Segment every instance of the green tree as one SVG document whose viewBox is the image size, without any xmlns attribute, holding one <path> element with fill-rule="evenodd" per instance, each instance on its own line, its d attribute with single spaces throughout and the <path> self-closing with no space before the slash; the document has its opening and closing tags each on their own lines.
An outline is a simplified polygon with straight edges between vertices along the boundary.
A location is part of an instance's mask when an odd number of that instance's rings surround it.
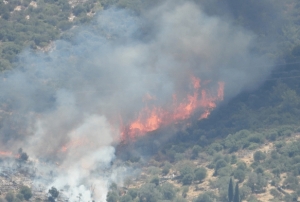
<svg viewBox="0 0 300 202">
<path fill-rule="evenodd" d="M 130 189 L 129 188 L 128 193 L 132 198 L 133 199 L 135 199 L 136 198 L 138 194 L 136 189 Z"/>
<path fill-rule="evenodd" d="M 175 188 L 172 184 L 168 183 L 164 183 L 161 188 L 161 193 L 163 194 L 163 198 L 166 200 L 171 200 L 171 201 L 175 198 L 176 194 Z"/>
<path fill-rule="evenodd" d="M 231 158 L 231 162 L 229 163 L 233 164 L 237 163 L 237 156 L 236 155 L 232 155 Z"/>
<path fill-rule="evenodd" d="M 235 187 L 235 190 L 233 202 L 240 202 L 239 189 L 238 182 Z"/>
<path fill-rule="evenodd" d="M 182 190 L 182 197 L 186 198 L 187 194 L 189 190 L 189 187 L 188 186 L 184 186 Z"/>
<path fill-rule="evenodd" d="M 246 185 L 243 186 L 239 189 L 240 197 L 241 202 L 242 200 L 246 200 L 247 197 L 250 196 L 251 192 L 252 194 L 251 188 Z"/>
<path fill-rule="evenodd" d="M 244 170 L 248 169 L 247 168 L 247 164 L 246 163 L 242 161 L 243 162 L 238 162 L 237 165 L 237 169 Z"/>
<path fill-rule="evenodd" d="M 213 200 L 209 194 L 208 193 L 204 193 L 200 195 L 199 195 L 194 202 L 213 202 Z"/>
<path fill-rule="evenodd" d="M 120 198 L 120 202 L 133 202 L 132 197 L 128 194 L 125 195 L 121 197 Z"/>
<path fill-rule="evenodd" d="M 107 202 L 117 202 L 119 198 L 119 196 L 117 192 L 115 191 L 109 191 L 107 194 Z"/>
<path fill-rule="evenodd" d="M 187 202 L 187 200 L 179 196 L 180 197 L 176 197 L 174 200 L 174 202 Z"/>
<path fill-rule="evenodd" d="M 20 199 L 21 202 L 22 200 L 23 202 L 24 198 L 23 194 L 19 193 L 17 195 L 16 193 L 16 198 Z"/>
<path fill-rule="evenodd" d="M 243 182 L 246 176 L 246 175 L 245 171 L 240 169 L 236 169 L 233 174 L 235 179 L 238 179 L 240 183 Z"/>
<path fill-rule="evenodd" d="M 182 181 L 183 185 L 190 185 L 194 179 L 194 173 L 190 172 L 192 173 L 188 173 L 183 176 Z"/>
<path fill-rule="evenodd" d="M 143 187 L 140 188 L 138 193 L 139 199 L 140 202 L 157 202 L 161 197 L 160 191 L 159 193 L 155 185 L 151 183 L 147 183 L 141 186 Z"/>
<path fill-rule="evenodd" d="M 261 151 L 256 151 L 253 155 L 254 160 L 257 162 L 258 162 L 265 159 L 266 157 L 266 155 Z"/>
<path fill-rule="evenodd" d="M 180 178 L 182 182 L 184 185 L 188 185 L 191 184 L 194 179 L 195 175 L 194 173 L 195 167 L 195 166 L 192 162 L 188 161 L 181 161 L 177 166 L 178 171 L 179 169 L 180 174 Z"/>
<path fill-rule="evenodd" d="M 22 152 L 19 157 L 20 161 L 23 161 L 24 162 L 28 160 L 29 156 L 26 154 L 28 153 Z"/>
<path fill-rule="evenodd" d="M 262 189 L 267 185 L 267 181 L 263 175 L 259 173 L 259 174 L 254 173 L 250 173 L 248 178 L 247 185 L 248 186 L 251 188 L 252 192 L 264 190 Z"/>
<path fill-rule="evenodd" d="M 163 175 L 167 175 L 169 173 L 170 169 L 172 166 L 173 165 L 168 162 L 165 162 L 163 168 L 162 173 Z"/>
<path fill-rule="evenodd" d="M 5 198 L 7 201 L 8 202 L 13 202 L 15 198 L 15 196 L 12 192 L 8 192 L 5 197 Z"/>
<path fill-rule="evenodd" d="M 217 175 L 218 173 L 218 171 L 219 169 L 227 166 L 227 162 L 223 159 L 219 159 L 216 163 L 215 167 L 215 171 L 214 175 Z"/>
<path fill-rule="evenodd" d="M 233 185 L 232 178 L 230 178 L 230 180 L 228 190 L 228 201 L 231 202 L 233 201 L 233 195 L 234 197 L 233 189 Z"/>
<path fill-rule="evenodd" d="M 24 200 L 22 200 L 17 197 L 15 198 L 14 198 L 13 202 L 22 202 Z"/>
<path fill-rule="evenodd" d="M 197 180 L 201 181 L 205 179 L 207 175 L 207 170 L 203 167 L 199 167 L 201 168 L 197 168 L 195 171 L 195 180 Z"/>
<path fill-rule="evenodd" d="M 155 176 L 155 177 L 151 179 L 150 183 L 152 183 L 156 185 L 157 187 L 159 184 L 159 180 L 158 176 Z"/>
<path fill-rule="evenodd" d="M 192 150 L 192 158 L 195 159 L 198 157 L 200 150 L 201 152 L 201 147 L 199 145 L 195 145 Z"/>
<path fill-rule="evenodd" d="M 32 192 L 30 188 L 26 186 L 22 186 L 20 189 L 19 193 L 21 193 L 24 197 L 25 200 L 29 200 L 32 196 Z"/>
<path fill-rule="evenodd" d="M 213 143 L 210 145 L 210 149 L 211 148 L 217 152 L 221 151 L 222 149 L 223 151 L 223 146 L 221 144 L 217 143 Z"/>
<path fill-rule="evenodd" d="M 263 174 L 264 172 L 264 171 L 263 167 L 259 165 L 255 170 L 255 171 L 258 175 L 259 173 Z"/>
<path fill-rule="evenodd" d="M 58 196 L 59 195 L 59 191 L 54 187 L 53 187 L 47 192 L 51 195 L 48 197 L 48 200 L 52 202 L 52 201 L 56 201 L 55 200 Z"/>
<path fill-rule="evenodd" d="M 57 198 L 59 194 L 59 191 L 54 187 L 52 187 L 49 191 L 49 195 L 50 193 L 53 198 Z"/>
</svg>

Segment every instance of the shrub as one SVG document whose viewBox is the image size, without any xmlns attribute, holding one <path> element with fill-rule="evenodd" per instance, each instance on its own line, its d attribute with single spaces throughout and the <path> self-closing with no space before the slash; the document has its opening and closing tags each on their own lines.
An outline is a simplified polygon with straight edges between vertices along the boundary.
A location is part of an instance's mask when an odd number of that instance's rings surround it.
<svg viewBox="0 0 300 202">
<path fill-rule="evenodd" d="M 218 152 L 222 150 L 223 150 L 223 146 L 221 144 L 217 143 L 212 143 L 210 147 L 217 152 Z"/>
<path fill-rule="evenodd" d="M 194 159 L 198 157 L 200 150 L 201 152 L 201 147 L 199 145 L 195 145 L 192 150 L 192 158 Z"/>
<path fill-rule="evenodd" d="M 137 197 L 137 193 L 138 194 L 136 189 L 130 189 L 129 188 L 128 193 L 132 198 L 133 199 L 135 199 Z"/>
<path fill-rule="evenodd" d="M 199 195 L 194 202 L 213 202 L 213 198 L 207 193 L 202 193 L 204 194 Z"/>
<path fill-rule="evenodd" d="M 21 200 L 19 201 L 23 201 L 24 199 L 24 198 L 23 194 L 19 193 L 17 195 L 16 193 L 16 197 L 19 199 Z"/>
<path fill-rule="evenodd" d="M 54 199 L 58 197 L 59 193 L 59 191 L 54 187 L 53 187 L 48 191 L 49 195 L 50 193 L 51 195 Z"/>
<path fill-rule="evenodd" d="M 227 162 L 225 160 L 221 159 L 216 162 L 215 169 L 216 171 L 221 168 L 227 166 Z"/>
<path fill-rule="evenodd" d="M 163 167 L 162 173 L 163 175 L 167 175 L 169 173 L 170 169 L 172 166 L 169 162 L 166 162 Z"/>
<path fill-rule="evenodd" d="M 254 134 L 250 136 L 249 135 L 248 140 L 249 142 L 258 143 L 262 143 L 263 142 L 263 138 L 262 135 L 258 134 Z"/>
<path fill-rule="evenodd" d="M 266 138 L 271 141 L 275 141 L 276 140 L 278 136 L 278 132 L 276 131 L 270 131 L 266 134 Z"/>
<path fill-rule="evenodd" d="M 263 174 L 264 173 L 264 169 L 260 166 L 258 166 L 255 170 L 256 173 L 260 173 Z"/>
<path fill-rule="evenodd" d="M 246 176 L 246 175 L 245 171 L 240 169 L 236 169 L 234 172 L 234 178 L 239 180 L 240 183 L 244 181 Z"/>
<path fill-rule="evenodd" d="M 205 179 L 207 175 L 207 170 L 203 167 L 199 167 L 201 168 L 197 168 L 195 171 L 195 180 L 197 180 L 201 181 Z"/>
<path fill-rule="evenodd" d="M 22 186 L 20 189 L 19 193 L 20 193 L 24 196 L 25 200 L 29 200 L 32 196 L 32 192 L 30 188 L 26 186 Z"/>
<path fill-rule="evenodd" d="M 255 143 L 250 143 L 250 144 L 248 148 L 250 150 L 254 150 L 258 148 L 259 146 L 259 144 Z"/>
<path fill-rule="evenodd" d="M 251 192 L 251 188 L 246 185 L 245 185 L 241 187 L 239 191 L 240 195 L 240 199 L 242 200 L 246 200 L 246 198 L 248 198 L 250 196 Z"/>
<path fill-rule="evenodd" d="M 132 197 L 129 195 L 127 194 L 125 195 L 119 198 L 121 199 L 118 201 L 123 202 L 133 202 Z"/>
<path fill-rule="evenodd" d="M 167 200 L 172 200 L 174 199 L 176 195 L 175 188 L 172 184 L 168 183 L 164 183 L 166 184 L 163 184 L 161 188 L 161 192 L 162 194 L 164 199 Z"/>
<path fill-rule="evenodd" d="M 139 190 L 138 194 L 140 201 L 148 201 L 152 202 L 152 201 L 154 202 L 158 200 L 160 197 L 161 199 L 161 195 L 155 187 L 155 185 L 150 183 L 150 184 L 148 183 L 143 185 L 142 185 L 140 189 Z"/>
<path fill-rule="evenodd" d="M 184 186 L 182 190 L 182 197 L 186 198 L 187 194 L 189 190 L 189 187 L 188 186 Z"/>
<path fill-rule="evenodd" d="M 257 162 L 258 162 L 265 159 L 266 157 L 266 155 L 261 151 L 256 151 L 253 155 L 254 160 Z"/>
<path fill-rule="evenodd" d="M 232 164 L 236 164 L 237 162 L 237 156 L 236 155 L 232 155 L 231 158 L 231 162 L 230 163 Z"/>
<path fill-rule="evenodd" d="M 5 198 L 7 201 L 8 202 L 13 202 L 15 198 L 15 196 L 12 192 L 8 192 L 5 197 Z"/>
<path fill-rule="evenodd" d="M 160 173 L 160 169 L 158 167 L 150 166 L 148 169 L 148 173 L 152 175 L 159 175 Z"/>
<path fill-rule="evenodd" d="M 247 164 L 245 162 L 241 161 L 242 162 L 238 162 L 237 167 L 237 169 L 244 170 L 248 169 L 247 168 Z"/>
<path fill-rule="evenodd" d="M 152 183 L 156 185 L 157 187 L 159 184 L 159 180 L 158 176 L 155 176 L 155 177 L 151 179 L 150 183 Z"/>
<path fill-rule="evenodd" d="M 194 173 L 187 173 L 189 174 L 185 174 L 182 178 L 182 181 L 183 185 L 190 185 L 194 179 Z"/>
</svg>

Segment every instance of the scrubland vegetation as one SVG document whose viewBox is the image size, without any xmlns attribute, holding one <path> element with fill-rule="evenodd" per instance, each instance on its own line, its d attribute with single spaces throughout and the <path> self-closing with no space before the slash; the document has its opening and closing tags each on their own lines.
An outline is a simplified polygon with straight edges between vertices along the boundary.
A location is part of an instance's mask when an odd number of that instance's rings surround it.
<svg viewBox="0 0 300 202">
<path fill-rule="evenodd" d="M 141 139 L 136 148 L 147 146 L 146 150 L 150 152 L 150 161 L 144 160 L 141 154 L 133 153 L 119 157 L 133 167 L 141 167 L 141 173 L 136 179 L 128 178 L 122 188 L 113 183 L 107 196 L 107 202 L 119 202 L 142 201 L 146 202 L 167 201 L 183 202 L 188 201 L 202 202 L 217 201 L 229 201 L 228 187 L 230 179 L 239 184 L 239 198 L 244 201 L 296 201 L 300 195 L 300 186 L 299 182 L 300 168 L 300 46 L 299 36 L 300 24 L 299 2 L 293 0 L 257 3 L 257 1 L 242 2 L 231 0 L 229 4 L 233 14 L 234 22 L 253 31 L 261 42 L 255 49 L 259 54 L 267 54 L 272 58 L 276 58 L 277 64 L 272 74 L 259 89 L 244 92 L 235 98 L 222 105 L 212 113 L 208 119 L 194 122 L 188 127 L 180 130 L 166 142 L 159 144 L 152 140 L 156 138 L 154 133 L 150 138 Z M 83 3 L 69 3 L 63 0 L 18 0 L 4 1 L 0 0 L 0 71 L 11 69 L 19 62 L 16 56 L 25 48 L 45 51 L 52 41 L 58 39 L 66 39 L 71 36 L 67 32 L 74 26 L 88 22 L 97 11 L 113 5 L 130 9 L 138 15 L 149 3 L 137 0 L 88 0 Z M 9 193 L 4 197 L 8 201 L 20 201 L 29 199 L 31 193 L 28 187 L 22 187 L 19 193 Z M 276 43 L 266 46 L 270 35 Z M 219 12 L 211 8 L 206 8 L 213 16 Z M 276 11 L 281 16 L 280 20 L 273 18 Z M 50 200 L 55 200 L 56 192 L 52 189 L 54 194 Z"/>
</svg>

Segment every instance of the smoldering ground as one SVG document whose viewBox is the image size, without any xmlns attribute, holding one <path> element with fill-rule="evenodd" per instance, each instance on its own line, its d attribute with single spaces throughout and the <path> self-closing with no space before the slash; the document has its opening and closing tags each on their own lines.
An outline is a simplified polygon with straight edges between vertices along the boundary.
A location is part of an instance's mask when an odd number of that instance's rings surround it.
<svg viewBox="0 0 300 202">
<path fill-rule="evenodd" d="M 220 81 L 225 83 L 225 99 L 229 99 L 245 89 L 253 88 L 263 81 L 271 71 L 270 60 L 253 52 L 253 45 L 256 41 L 256 37 L 253 33 L 219 17 L 206 15 L 200 7 L 191 2 L 173 1 L 161 4 L 138 16 L 127 11 L 113 8 L 100 12 L 89 25 L 75 28 L 70 32 L 71 37 L 66 40 L 59 40 L 54 42 L 50 51 L 46 53 L 26 50 L 18 58 L 19 67 L 10 72 L 3 73 L 0 83 L 0 96 L 2 112 L 1 138 L 1 147 L 5 150 L 16 150 L 21 147 L 25 149 L 31 157 L 52 162 L 59 162 L 57 176 L 47 185 L 62 188 L 67 185 L 70 187 L 66 193 L 74 202 L 80 192 L 84 201 L 91 201 L 91 184 L 95 185 L 94 198 L 99 201 L 104 201 L 110 181 L 122 179 L 124 172 L 117 169 L 104 176 L 99 171 L 107 169 L 114 158 L 114 146 L 120 141 L 120 117 L 125 124 L 135 119 L 137 114 L 146 104 L 141 100 L 148 94 L 155 97 L 154 104 L 164 107 L 172 101 L 172 95 L 176 94 L 180 100 L 189 92 L 191 75 L 211 83 L 212 88 Z"/>
</svg>

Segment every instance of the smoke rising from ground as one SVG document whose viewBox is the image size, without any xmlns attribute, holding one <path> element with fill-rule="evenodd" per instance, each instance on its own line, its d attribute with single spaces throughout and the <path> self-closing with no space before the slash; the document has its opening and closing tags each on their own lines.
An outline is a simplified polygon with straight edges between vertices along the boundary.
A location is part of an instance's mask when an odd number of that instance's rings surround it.
<svg viewBox="0 0 300 202">
<path fill-rule="evenodd" d="M 51 184 L 59 188 L 70 185 L 69 197 L 76 197 L 80 192 L 85 201 L 91 201 L 89 186 L 94 185 L 97 195 L 93 196 L 99 201 L 105 201 L 107 186 L 120 171 L 113 172 L 106 176 L 102 176 L 96 172 L 110 168 L 110 163 L 114 158 L 114 145 L 118 143 L 120 136 L 118 129 L 121 117 L 123 122 L 132 121 L 145 104 L 141 101 L 148 95 L 155 97 L 155 104 L 166 106 L 172 102 L 172 95 L 177 94 L 179 99 L 185 96 L 190 89 L 190 76 L 194 75 L 204 81 L 208 81 L 208 87 L 214 89 L 214 85 L 221 81 L 225 83 L 225 98 L 229 99 L 246 89 L 254 88 L 266 78 L 270 71 L 270 61 L 252 51 L 256 39 L 254 34 L 220 18 L 207 16 L 200 7 L 190 2 L 167 2 L 139 16 L 133 15 L 124 10 L 110 9 L 100 12 L 90 25 L 76 28 L 71 39 L 55 41 L 51 51 L 46 53 L 34 53 L 29 50 L 19 55 L 20 67 L 13 71 L 3 74 L 0 83 L 0 99 L 4 116 L 0 134 L 1 148 L 7 149 L 23 147 L 33 157 L 59 163 L 59 173 Z"/>
</svg>

